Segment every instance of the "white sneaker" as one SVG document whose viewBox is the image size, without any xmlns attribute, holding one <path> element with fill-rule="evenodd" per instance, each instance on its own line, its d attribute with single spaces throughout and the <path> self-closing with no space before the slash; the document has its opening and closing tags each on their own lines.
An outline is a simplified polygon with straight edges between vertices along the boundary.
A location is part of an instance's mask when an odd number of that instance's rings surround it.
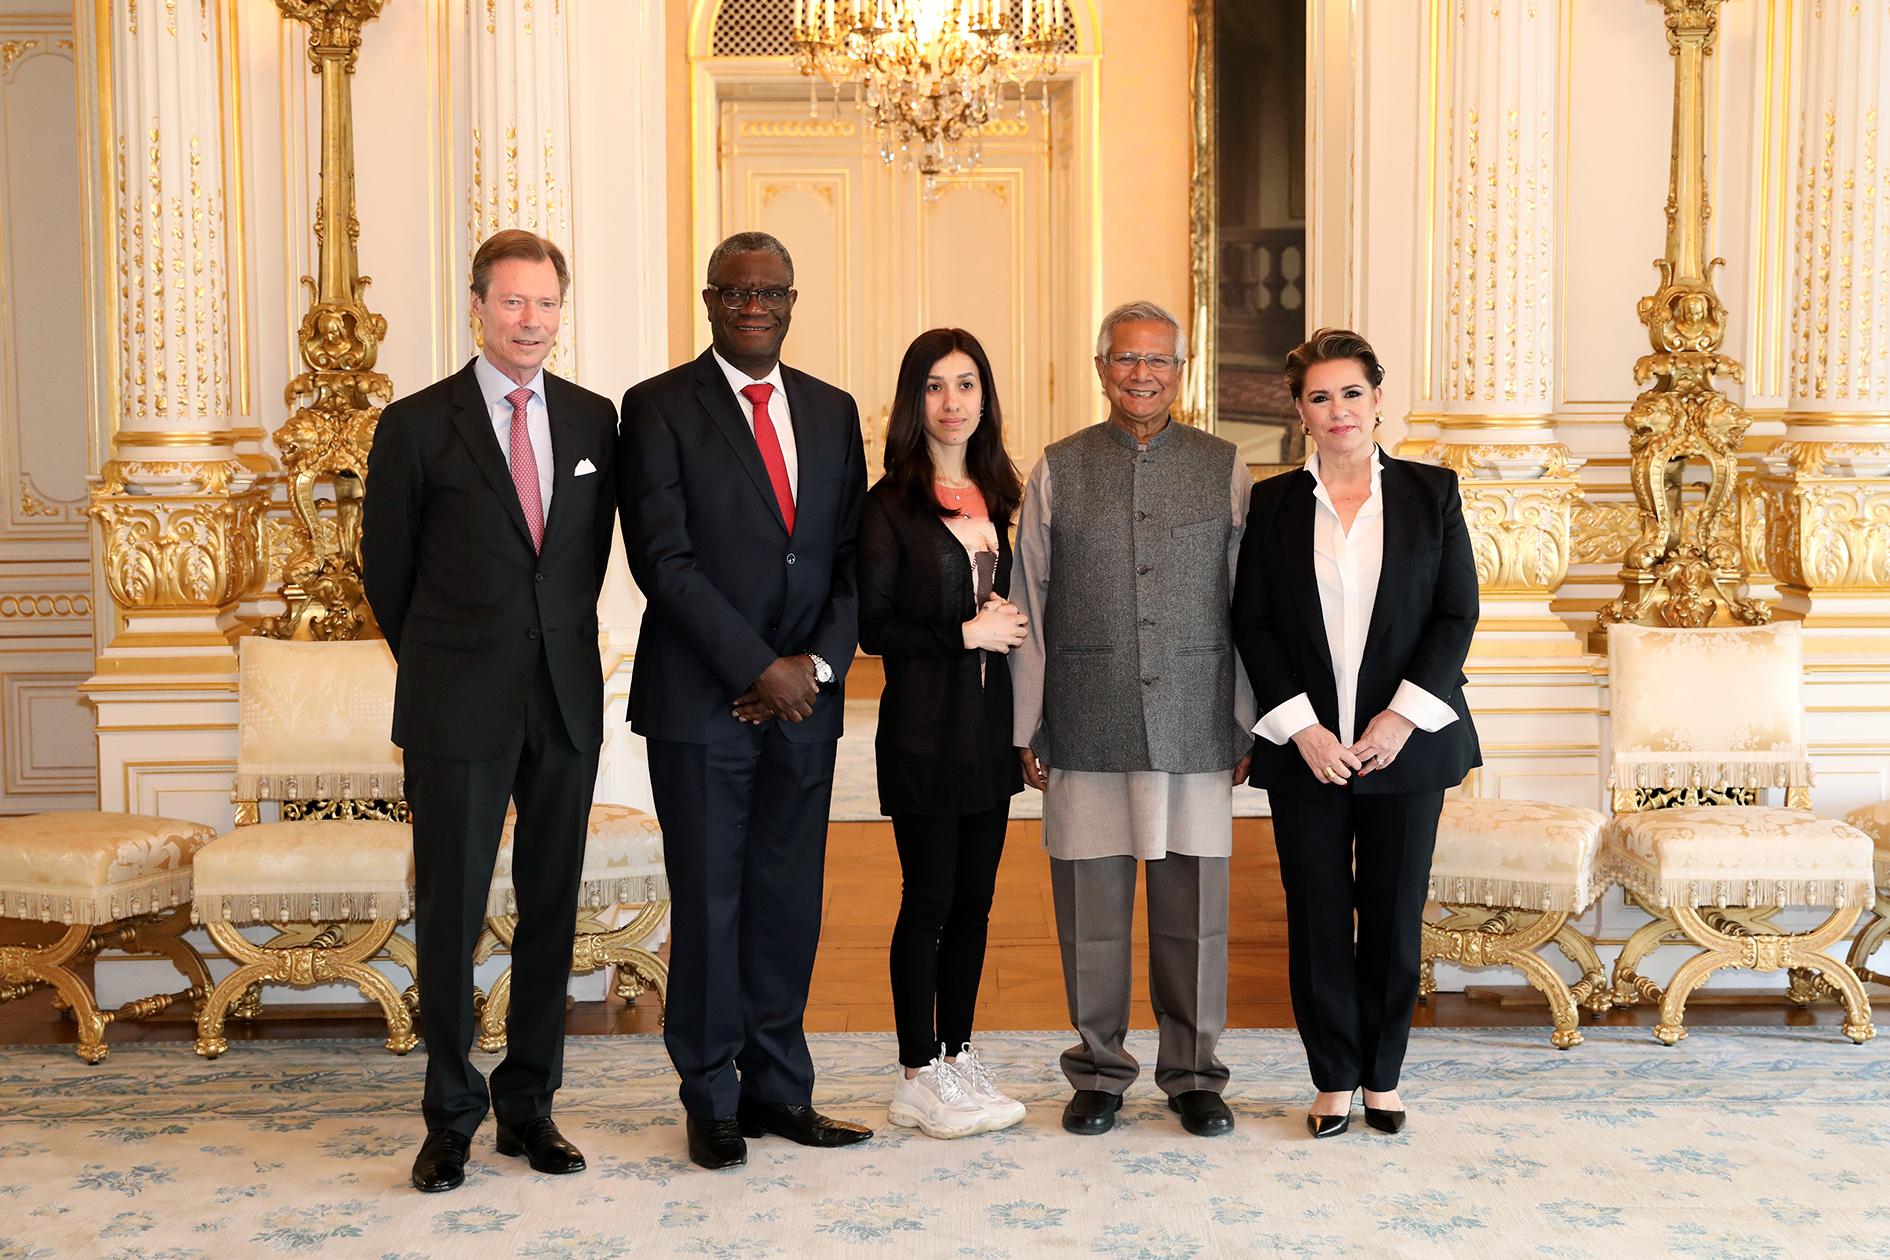
<svg viewBox="0 0 1890 1260">
<path fill-rule="evenodd" d="M 953 1061 L 944 1065 L 956 1073 L 968 1094 L 983 1110 L 986 1118 L 981 1131 L 990 1132 L 1008 1128 L 1022 1121 L 1027 1113 L 1024 1104 L 1002 1092 L 996 1085 L 974 1049 L 968 1043 Z"/>
<path fill-rule="evenodd" d="M 967 1136 L 983 1131 L 988 1116 L 983 1106 L 970 1095 L 961 1079 L 951 1066 L 936 1059 L 908 1079 L 901 1073 L 888 1109 L 889 1121 L 896 1126 L 918 1129 L 932 1138 L 949 1139 Z"/>
</svg>

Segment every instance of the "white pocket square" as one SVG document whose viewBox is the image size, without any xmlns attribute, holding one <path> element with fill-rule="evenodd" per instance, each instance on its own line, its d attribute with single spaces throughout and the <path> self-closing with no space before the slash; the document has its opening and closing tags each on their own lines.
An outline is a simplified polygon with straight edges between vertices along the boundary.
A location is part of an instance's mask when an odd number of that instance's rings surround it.
<svg viewBox="0 0 1890 1260">
<path fill-rule="evenodd" d="M 598 470 L 589 458 L 583 458 L 577 465 L 574 470 L 573 476 L 581 476 L 594 473 Z"/>
</svg>

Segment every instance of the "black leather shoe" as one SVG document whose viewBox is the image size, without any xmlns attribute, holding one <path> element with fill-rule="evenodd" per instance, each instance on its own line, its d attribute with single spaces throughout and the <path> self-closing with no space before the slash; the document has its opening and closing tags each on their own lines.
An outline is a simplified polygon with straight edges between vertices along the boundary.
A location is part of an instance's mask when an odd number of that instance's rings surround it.
<svg viewBox="0 0 1890 1260">
<path fill-rule="evenodd" d="M 465 1165 L 470 1152 L 471 1138 L 450 1129 L 430 1132 L 416 1157 L 411 1174 L 411 1182 L 417 1190 L 428 1193 L 449 1191 L 463 1185 Z"/>
<path fill-rule="evenodd" d="M 572 1174 L 585 1171 L 586 1159 L 575 1146 L 563 1137 L 551 1117 L 540 1117 L 530 1120 L 515 1131 L 503 1124 L 498 1125 L 496 1146 L 499 1154 L 510 1156 L 526 1155 L 532 1170 L 551 1175 Z"/>
<path fill-rule="evenodd" d="M 1336 1136 L 1347 1131 L 1351 1117 L 1349 1112 L 1343 1115 L 1319 1115 L 1308 1112 L 1307 1119 L 1308 1128 L 1313 1138 L 1320 1139 Z"/>
<path fill-rule="evenodd" d="M 1404 1109 L 1380 1109 L 1367 1106 L 1364 1110 L 1365 1123 L 1371 1128 L 1389 1134 L 1398 1134 L 1404 1126 L 1407 1114 Z"/>
<path fill-rule="evenodd" d="M 1100 1135 L 1112 1129 L 1123 1101 L 1121 1095 L 1105 1091 L 1080 1089 L 1075 1092 L 1063 1111 L 1062 1126 L 1069 1132 L 1081 1135 Z"/>
<path fill-rule="evenodd" d="M 733 1117 L 702 1120 L 690 1115 L 686 1122 L 688 1153 L 693 1162 L 706 1169 L 716 1170 L 745 1165 L 746 1147 L 739 1122 Z"/>
<path fill-rule="evenodd" d="M 867 1140 L 873 1136 L 872 1130 L 860 1125 L 824 1116 L 807 1104 L 755 1104 L 741 1106 L 738 1111 L 740 1131 L 746 1138 L 770 1134 L 786 1138 L 801 1145 L 824 1148 L 842 1147 Z"/>
<path fill-rule="evenodd" d="M 1179 1092 L 1168 1099 L 1168 1108 L 1179 1115 L 1184 1129 L 1197 1136 L 1212 1137 L 1230 1133 L 1234 1127 L 1233 1115 L 1218 1092 L 1204 1089 Z"/>
</svg>

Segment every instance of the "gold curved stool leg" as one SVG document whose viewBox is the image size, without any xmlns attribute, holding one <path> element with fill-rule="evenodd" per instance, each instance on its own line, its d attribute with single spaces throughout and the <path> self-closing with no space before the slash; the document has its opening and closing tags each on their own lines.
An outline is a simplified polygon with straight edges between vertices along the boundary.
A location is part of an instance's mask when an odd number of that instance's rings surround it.
<svg viewBox="0 0 1890 1260">
<path fill-rule="evenodd" d="M 198 1001 L 211 990 L 212 984 L 205 960 L 183 935 L 190 928 L 189 907 L 180 907 L 168 915 L 139 925 L 134 940 L 135 947 L 164 956 L 188 982 Z"/>
<path fill-rule="evenodd" d="M 1890 985 L 1890 973 L 1874 971 L 1868 966 L 1869 960 L 1890 935 L 1890 897 L 1880 891 L 1873 906 L 1870 919 L 1856 937 L 1846 957 L 1846 964 L 1863 980 L 1880 984 Z"/>
<path fill-rule="evenodd" d="M 1613 1002 L 1612 988 L 1593 943 L 1582 933 L 1566 921 L 1556 930 L 1553 941 L 1560 952 L 1580 969 L 1582 974 L 1575 984 L 1569 986 L 1571 996 L 1578 1006 L 1598 1015 L 1612 1008 Z"/>
<path fill-rule="evenodd" d="M 480 1050 L 495 1053 L 505 1050 L 507 1043 L 506 1021 L 509 1011 L 512 970 L 509 965 L 495 980 L 478 1012 L 478 1030 L 476 1042 Z"/>
<path fill-rule="evenodd" d="M 1517 968 L 1548 1002 L 1554 1027 L 1550 1040 L 1557 1049 L 1567 1049 L 1582 1042 L 1577 1005 L 1570 989 L 1536 951 L 1565 928 L 1568 912 L 1522 912 L 1511 910 L 1471 910 L 1450 906 L 1451 916 L 1436 924 L 1426 922 L 1421 925 L 1421 961 L 1432 962 L 1439 959 L 1470 968 L 1505 966 Z M 1518 914 L 1535 916 L 1519 926 L 1515 920 Z"/>
<path fill-rule="evenodd" d="M 46 986 L 54 989 L 56 1005 L 62 1006 L 76 1024 L 75 1054 L 89 1065 L 105 1060 L 109 1051 L 103 1040 L 107 1020 L 99 1011 L 88 987 L 67 964 L 94 955 L 99 948 L 94 925 L 72 924 L 58 940 L 45 945 L 0 946 L 0 981 L 22 995 Z"/>
<path fill-rule="evenodd" d="M 1768 927 L 1776 908 L 1738 909 L 1715 913 L 1718 920 L 1729 925 L 1732 931 L 1718 929 L 1698 908 L 1674 907 L 1672 915 L 1686 937 L 1703 951 L 1683 965 L 1664 995 L 1656 1037 L 1670 1046 L 1684 1037 L 1683 1019 L 1686 997 L 1709 975 L 1722 968 L 1738 967 L 1763 973 L 1800 968 L 1815 972 L 1839 995 L 1847 1010 L 1842 1032 L 1859 1045 L 1875 1036 L 1868 1001 L 1860 981 L 1850 967 L 1824 951 L 1848 933 L 1863 911 L 1859 906 L 1836 908 L 1823 923 L 1803 933 L 1758 932 L 1753 927 Z"/>
<path fill-rule="evenodd" d="M 319 925 L 310 943 L 279 948 L 252 944 L 230 923 L 216 920 L 204 925 L 214 941 L 239 967 L 214 987 L 199 1016 L 197 1054 L 214 1058 L 229 1048 L 223 1033 L 223 1020 L 238 995 L 264 983 L 284 983 L 303 988 L 335 982 L 350 982 L 381 1007 L 388 1026 L 387 1050 L 404 1055 L 418 1043 L 411 1014 L 390 982 L 365 962 L 383 950 L 398 924 L 391 919 L 363 924 L 355 935 L 339 925 Z"/>
<path fill-rule="evenodd" d="M 1610 988 L 1611 1005 L 1629 1007 L 1641 1002 L 1658 1003 L 1662 998 L 1661 987 L 1639 973 L 1638 968 L 1647 955 L 1660 946 L 1683 935 L 1669 912 L 1651 905 L 1637 895 L 1629 894 L 1629 900 L 1654 918 L 1631 933 L 1615 960 Z"/>
</svg>

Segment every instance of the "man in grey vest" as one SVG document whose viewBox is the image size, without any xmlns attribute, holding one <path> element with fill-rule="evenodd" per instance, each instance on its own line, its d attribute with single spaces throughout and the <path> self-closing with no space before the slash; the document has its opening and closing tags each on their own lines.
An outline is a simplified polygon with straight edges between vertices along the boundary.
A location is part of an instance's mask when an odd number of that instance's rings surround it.
<svg viewBox="0 0 1890 1260">
<path fill-rule="evenodd" d="M 1124 1046 L 1130 1016 L 1131 928 L 1138 861 L 1146 863 L 1151 999 L 1161 1029 L 1155 1079 L 1188 1131 L 1206 1137 L 1231 1132 L 1234 1119 L 1220 1096 L 1229 1072 L 1214 1052 L 1226 1015 L 1231 789 L 1246 778 L 1254 719 L 1251 691 L 1230 643 L 1231 587 L 1252 481 L 1233 444 L 1170 419 L 1187 353 L 1185 337 L 1172 314 L 1148 301 L 1115 308 L 1102 322 L 1095 360 L 1110 417 L 1048 447 L 1030 476 L 1018 525 L 1012 597 L 1028 619 L 1029 638 L 1011 653 L 1016 743 L 1027 783 L 1045 793 L 1043 835 L 1051 858 L 1054 899 L 1070 1017 L 1080 1039 L 1060 1061 L 1076 1092 L 1063 1113 L 1065 1129 L 1090 1136 L 1108 1131 L 1139 1066 Z"/>
</svg>

